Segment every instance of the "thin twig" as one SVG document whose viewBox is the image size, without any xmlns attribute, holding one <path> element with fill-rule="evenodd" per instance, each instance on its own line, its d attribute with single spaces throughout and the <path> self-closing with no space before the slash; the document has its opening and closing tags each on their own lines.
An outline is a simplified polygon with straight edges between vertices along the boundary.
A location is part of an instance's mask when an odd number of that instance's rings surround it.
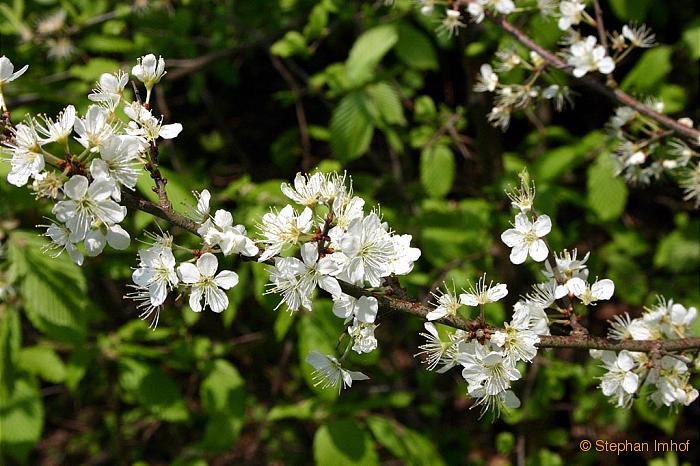
<svg viewBox="0 0 700 466">
<path fill-rule="evenodd" d="M 668 116 L 658 112 L 618 88 L 607 85 L 588 73 L 587 75 L 576 79 L 587 86 L 615 101 L 630 107 L 642 114 L 656 121 L 662 125 L 691 140 L 696 143 L 700 140 L 700 130 L 687 126 Z M 504 17 L 489 12 L 485 12 L 486 17 L 492 22 L 510 34 L 523 45 L 536 52 L 551 66 L 573 77 L 573 67 L 569 65 L 562 59 L 538 44 L 524 32 L 512 24 Z M 462 0 L 465 5 L 470 2 Z"/>
</svg>

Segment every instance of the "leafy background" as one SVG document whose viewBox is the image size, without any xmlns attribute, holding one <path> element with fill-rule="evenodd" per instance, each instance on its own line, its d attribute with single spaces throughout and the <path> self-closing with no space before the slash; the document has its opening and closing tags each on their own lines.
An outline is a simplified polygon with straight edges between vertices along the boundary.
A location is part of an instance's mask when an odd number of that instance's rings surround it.
<svg viewBox="0 0 700 466">
<path fill-rule="evenodd" d="M 0 51 L 18 65 L 30 63 L 30 72 L 6 89 L 15 123 L 27 113 L 55 113 L 70 102 L 85 111 L 87 94 L 102 71 L 129 70 L 137 56 L 150 52 L 165 56 L 169 70 L 154 103 L 167 122 L 182 122 L 184 133 L 161 149 L 171 197 L 178 208 L 190 200 L 189 190 L 207 187 L 215 193 L 216 206 L 228 208 L 249 230 L 270 205 L 284 204 L 278 185 L 300 170 L 349 170 L 357 193 L 380 208 L 395 230 L 411 234 L 424 255 L 403 283 L 414 296 L 426 299 L 432 286 L 451 279 L 460 285 L 484 272 L 510 286 L 505 304 L 488 309 L 491 322 L 503 322 L 516 298 L 541 277 L 535 265 L 513 268 L 498 237 L 512 217 L 502 191 L 526 165 L 537 182 L 539 209 L 556 219 L 551 244 L 592 252 L 591 274 L 613 278 L 618 285 L 613 301 L 594 308 L 585 320 L 593 334 L 604 335 L 606 319 L 628 310 L 634 317 L 660 293 L 691 306 L 700 304 L 700 219 L 672 182 L 630 188 L 611 174 L 611 144 L 602 129 L 614 106 L 573 82 L 577 107 L 557 115 L 546 106 L 516 117 L 506 134 L 487 125 L 488 96 L 471 93 L 474 76 L 498 47 L 512 41 L 490 24 L 469 27 L 452 41 L 433 32 L 439 18 L 419 16 L 406 0 L 389 9 L 380 2 L 313 0 L 208 1 L 12 0 L 0 4 Z M 630 410 L 613 409 L 595 387 L 602 370 L 582 353 L 569 350 L 543 351 L 516 387 L 524 406 L 494 422 L 477 417 L 458 371 L 442 376 L 424 371 L 415 356 L 423 322 L 401 314 L 382 315 L 377 333 L 381 349 L 351 362 L 373 378 L 341 394 L 314 389 L 305 357 L 310 348 L 334 353 L 342 322 L 330 313 L 330 301 L 319 296 L 311 313 L 274 312 L 275 297 L 262 295 L 267 274 L 257 264 L 227 263 L 238 271 L 242 281 L 230 294 L 232 305 L 222 315 L 191 313 L 181 300 L 169 302 L 157 331 L 150 331 L 125 299 L 137 242 L 126 252 L 109 251 L 79 268 L 39 252 L 43 242 L 34 228 L 51 209 L 24 191 L 0 182 L 0 231 L 3 241 L 0 280 L 0 461 L 4 464 L 130 464 L 137 465 L 310 464 L 462 464 L 479 465 L 648 464 L 657 466 L 698 463 L 698 402 L 679 412 L 655 411 L 639 399 Z M 662 46 L 637 55 L 615 72 L 623 88 L 640 97 L 661 97 L 668 111 L 700 119 L 697 106 L 700 50 L 700 19 L 692 1 L 616 0 L 604 3 L 609 27 L 633 20 L 648 22 Z M 689 453 L 617 455 L 579 452 L 578 443 L 583 438 L 646 441 L 673 439 L 692 442 Z M 555 21 L 536 18 L 517 20 L 538 42 L 553 47 L 559 35 Z M 128 226 L 134 237 L 157 227 L 147 214 L 135 213 Z M 65 23 L 52 32 L 46 19 L 60 11 Z M 152 196 L 147 177 L 138 190 Z M 182 241 L 196 245 L 196 239 L 182 233 Z"/>
</svg>

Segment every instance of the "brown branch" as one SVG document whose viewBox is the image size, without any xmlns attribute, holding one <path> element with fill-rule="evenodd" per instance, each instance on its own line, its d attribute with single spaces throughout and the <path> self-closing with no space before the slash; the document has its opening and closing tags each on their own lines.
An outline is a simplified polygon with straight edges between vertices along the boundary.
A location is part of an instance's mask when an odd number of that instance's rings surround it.
<svg viewBox="0 0 700 466">
<path fill-rule="evenodd" d="M 302 171 L 308 172 L 312 167 L 311 145 L 306 115 L 302 100 L 303 91 L 298 84 L 292 75 L 279 58 L 271 54 L 270 58 L 273 65 L 280 74 L 289 87 L 294 97 L 295 109 L 300 135 L 302 150 Z"/>
<path fill-rule="evenodd" d="M 696 143 L 700 140 L 700 130 L 687 126 L 668 116 L 658 112 L 649 106 L 644 104 L 620 89 L 611 87 L 603 83 L 590 74 L 588 74 L 580 78 L 574 78 L 589 87 L 608 97 L 612 100 L 632 108 L 679 134 L 684 136 Z M 538 44 L 524 32 L 508 21 L 505 17 L 496 15 L 487 11 L 485 15 L 492 22 L 510 34 L 522 44 L 539 54 L 549 65 L 564 72 L 573 77 L 573 68 L 562 59 Z M 470 2 L 462 2 L 467 5 Z"/>
<path fill-rule="evenodd" d="M 608 51 L 607 33 L 603 21 L 603 15 L 599 0 L 593 0 L 594 9 L 595 17 L 595 25 L 597 29 L 600 42 L 600 44 Z"/>
<path fill-rule="evenodd" d="M 123 204 L 132 209 L 140 210 L 165 220 L 196 235 L 198 226 L 197 223 L 177 212 L 171 207 L 164 207 L 142 198 L 130 191 L 126 190 L 122 190 L 122 198 Z"/>
<path fill-rule="evenodd" d="M 559 336 L 541 335 L 538 348 L 564 348 L 587 349 L 598 349 L 616 351 L 626 350 L 640 352 L 669 352 L 700 348 L 700 337 L 692 337 L 669 340 L 628 340 L 616 341 L 603 338 L 584 335 L 575 335 Z M 388 296 L 344 282 L 340 282 L 343 292 L 357 298 L 361 296 L 375 297 L 381 310 L 388 311 L 395 311 L 407 313 L 423 318 L 434 309 L 417 302 Z M 448 316 L 435 321 L 452 327 L 468 331 L 481 324 L 476 320 L 468 320 L 458 316 Z"/>
</svg>

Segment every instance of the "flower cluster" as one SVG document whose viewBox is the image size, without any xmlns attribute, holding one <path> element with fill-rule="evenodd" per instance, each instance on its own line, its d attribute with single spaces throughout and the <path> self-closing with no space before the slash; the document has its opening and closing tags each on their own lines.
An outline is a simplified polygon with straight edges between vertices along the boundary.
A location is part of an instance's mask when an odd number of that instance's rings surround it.
<svg viewBox="0 0 700 466">
<path fill-rule="evenodd" d="M 698 391 L 690 383 L 689 359 L 682 355 L 633 352 L 624 350 L 617 353 L 610 351 L 591 350 L 591 357 L 601 359 L 606 372 L 601 378 L 600 386 L 604 395 L 610 397 L 610 402 L 619 407 L 627 407 L 644 387 L 649 387 L 648 399 L 657 406 L 690 405 L 698 396 Z M 646 310 L 641 317 L 633 319 L 626 313 L 622 316 L 616 316 L 609 331 L 609 338 L 616 340 L 671 340 L 691 336 L 690 327 L 697 317 L 697 309 L 693 307 L 686 307 L 678 303 L 659 297 L 656 305 Z"/>
<path fill-rule="evenodd" d="M 77 114 L 74 106 L 69 105 L 54 118 L 44 115 L 27 119 L 11 129 L 11 136 L 4 144 L 11 155 L 11 169 L 7 177 L 8 182 L 19 187 L 29 184 L 37 196 L 55 201 L 52 211 L 58 222 L 48 225 L 46 233 L 59 253 L 63 248 L 77 264 L 82 264 L 84 255 L 95 256 L 101 253 L 107 244 L 116 249 L 126 249 L 130 243 L 130 236 L 120 225 L 127 213 L 126 207 L 120 205 L 122 189 L 134 190 L 139 175 L 149 162 L 149 149 L 155 146 L 157 137 L 170 138 L 176 137 L 182 127 L 178 124 L 159 126 L 161 130 L 155 135 L 143 131 L 146 119 L 137 117 L 133 110 L 138 108 L 141 115 L 147 114 L 151 120 L 156 120 L 141 102 L 123 103 L 124 116 L 131 120 L 124 126 L 123 117 L 116 112 L 125 98 L 124 91 L 128 76 L 119 71 L 116 75 L 103 74 L 95 91 L 88 96 L 93 103 L 82 117 Z M 1 57 L 0 63 L 2 82 L 12 81 L 26 71 L 26 67 L 12 74 L 13 67 L 7 58 Z"/>
<path fill-rule="evenodd" d="M 263 216 L 259 226 L 259 243 L 263 248 L 258 261 L 274 263 L 267 268 L 271 277 L 267 292 L 280 295 L 281 299 L 278 307 L 283 304 L 292 312 L 302 309 L 311 310 L 313 295 L 317 287 L 329 293 L 333 300 L 333 313 L 345 321 L 351 340 L 349 348 L 358 353 L 372 352 L 378 345 L 374 334 L 378 305 L 377 298 L 364 296 L 357 298 L 343 292 L 340 282 L 362 287 L 366 285 L 378 288 L 388 276 L 409 274 L 421 251 L 410 246 L 411 236 L 395 234 L 382 219 L 379 211 L 373 210 L 368 213 L 364 211 L 364 200 L 353 195 L 351 181 L 345 175 L 317 173 L 310 175 L 297 174 L 292 185 L 284 183 L 281 187 L 282 192 L 300 208 L 288 204 L 280 210 L 273 210 Z M 300 258 L 283 254 L 298 247 Z"/>
</svg>

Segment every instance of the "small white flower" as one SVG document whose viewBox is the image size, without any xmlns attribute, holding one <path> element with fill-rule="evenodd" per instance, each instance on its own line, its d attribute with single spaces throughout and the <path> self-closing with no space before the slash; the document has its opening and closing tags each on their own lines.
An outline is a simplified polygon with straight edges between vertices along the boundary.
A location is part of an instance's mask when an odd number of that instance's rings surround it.
<svg viewBox="0 0 700 466">
<path fill-rule="evenodd" d="M 138 64 L 132 68 L 132 74 L 144 84 L 148 91 L 150 91 L 156 83 L 157 84 L 166 73 L 165 68 L 165 60 L 161 57 L 156 58 L 154 54 L 149 54 L 138 59 Z"/>
<path fill-rule="evenodd" d="M 660 333 L 654 329 L 655 325 L 651 324 L 643 319 L 631 319 L 627 312 L 623 315 L 616 315 L 610 323 L 611 327 L 608 332 L 609 338 L 617 340 L 626 340 L 630 339 L 637 340 L 651 340 L 660 338 Z"/>
<path fill-rule="evenodd" d="M 421 256 L 421 250 L 410 246 L 412 235 L 391 235 L 390 240 L 393 245 L 394 250 L 393 255 L 389 258 L 388 265 L 390 272 L 396 275 L 406 275 L 412 271 L 414 264 Z"/>
<path fill-rule="evenodd" d="M 380 286 L 382 277 L 388 276 L 391 272 L 390 262 L 394 259 L 394 246 L 389 234 L 383 226 L 377 214 L 373 212 L 361 219 L 357 218 L 351 223 L 340 241 L 342 255 L 333 255 L 341 260 L 341 264 L 343 268 L 342 277 L 353 284 L 364 284 L 365 281 L 374 287 Z"/>
<path fill-rule="evenodd" d="M 313 214 L 312 209 L 306 208 L 301 214 L 297 214 L 294 210 L 291 205 L 287 205 L 281 211 L 277 212 L 273 211 L 265 214 L 262 218 L 262 223 L 257 226 L 262 236 L 261 243 L 265 244 L 265 249 L 261 255 L 259 261 L 263 262 L 279 253 L 284 246 L 295 244 L 299 241 L 301 235 L 308 232 L 312 228 L 313 224 L 312 220 Z"/>
<path fill-rule="evenodd" d="M 551 221 L 548 215 L 542 215 L 538 217 L 534 224 L 530 221 L 526 214 L 520 213 L 516 215 L 514 228 L 505 231 L 501 236 L 502 241 L 508 246 L 512 248 L 510 255 L 510 259 L 513 264 L 522 264 L 526 259 L 528 254 L 537 262 L 541 262 L 546 259 L 549 251 L 545 243 L 541 238 L 547 235 L 551 230 Z"/>
<path fill-rule="evenodd" d="M 465 305 L 470 306 L 478 306 L 499 301 L 508 294 L 507 288 L 507 284 L 497 284 L 493 287 L 493 280 L 486 285 L 486 274 L 484 274 L 478 281 L 476 285 L 471 285 L 468 292 L 460 294 L 460 302 Z"/>
<path fill-rule="evenodd" d="M 0 92 L 3 85 L 10 82 L 14 81 L 26 72 L 29 66 L 26 65 L 20 69 L 15 72 L 14 70 L 14 66 L 10 60 L 4 55 L 0 57 Z"/>
<path fill-rule="evenodd" d="M 607 56 L 605 48 L 600 45 L 596 45 L 597 39 L 593 36 L 589 36 L 582 40 L 578 41 L 572 44 L 569 50 L 568 60 L 568 64 L 574 68 L 573 73 L 575 77 L 579 78 L 591 71 L 598 71 L 603 74 L 610 74 L 615 68 L 615 64 L 612 58 Z"/>
<path fill-rule="evenodd" d="M 497 395 L 509 389 L 512 381 L 518 380 L 521 375 L 511 359 L 506 357 L 505 353 L 501 351 L 491 351 L 474 341 L 464 344 L 464 349 L 458 356 L 459 363 L 464 367 L 462 375 L 468 384 L 468 391 L 471 393 L 481 388 L 485 395 Z"/>
<path fill-rule="evenodd" d="M 119 225 L 107 225 L 103 224 L 98 227 L 94 228 L 87 232 L 84 243 L 86 253 L 90 258 L 101 254 L 106 244 L 117 250 L 123 250 L 129 247 L 130 243 L 130 234 Z"/>
<path fill-rule="evenodd" d="M 169 290 L 172 290 L 179 282 L 175 269 L 176 261 L 171 249 L 166 248 L 162 248 L 158 250 L 153 250 L 149 249 L 140 249 L 138 252 L 140 261 L 139 266 L 132 274 L 132 279 L 137 287 L 144 289 L 148 292 L 150 304 L 152 306 L 159 306 L 164 303 Z"/>
<path fill-rule="evenodd" d="M 656 44 L 655 40 L 655 36 L 652 32 L 646 25 L 642 24 L 641 26 L 631 25 L 624 25 L 622 29 L 622 36 L 630 41 L 633 46 L 641 48 L 648 48 L 652 47 Z"/>
<path fill-rule="evenodd" d="M 443 366 L 435 372 L 442 373 L 446 372 L 457 364 L 458 348 L 461 342 L 462 331 L 455 332 L 449 341 L 442 341 L 436 328 L 432 322 L 424 322 L 424 328 L 428 333 L 421 332 L 419 335 L 426 338 L 426 343 L 418 347 L 421 351 L 414 356 L 424 356 L 426 360 L 422 361 L 427 365 L 427 369 L 432 371 L 439 365 Z"/>
<path fill-rule="evenodd" d="M 121 70 L 114 74 L 104 73 L 101 75 L 97 84 L 97 89 L 94 89 L 92 93 L 88 95 L 88 99 L 94 102 L 103 104 L 108 110 L 112 112 L 116 109 L 120 102 L 125 88 L 128 82 L 128 75 Z"/>
<path fill-rule="evenodd" d="M 337 386 L 340 393 L 341 388 L 349 388 L 354 380 L 368 380 L 369 377 L 360 372 L 346 370 L 342 368 L 341 363 L 334 357 L 330 355 L 324 355 L 316 351 L 311 351 L 305 361 L 315 368 L 312 376 L 315 386 L 320 386 L 324 389 Z"/>
<path fill-rule="evenodd" d="M 282 193 L 293 201 L 306 207 L 313 207 L 319 200 L 323 186 L 327 181 L 325 176 L 322 173 L 318 172 L 310 176 L 301 173 L 297 173 L 295 178 L 293 187 L 286 183 L 281 183 L 281 189 Z"/>
<path fill-rule="evenodd" d="M 503 349 L 504 353 L 515 362 L 520 361 L 526 361 L 531 362 L 537 354 L 537 344 L 540 340 L 537 334 L 530 329 L 530 316 L 529 309 L 523 306 L 516 306 L 511 323 L 505 323 L 505 331 L 500 330 L 494 333 L 491 338 L 491 342 Z"/>
<path fill-rule="evenodd" d="M 176 123 L 163 125 L 162 117 L 159 119 L 153 116 L 151 112 L 138 102 L 134 102 L 124 107 L 125 114 L 132 120 L 126 128 L 127 134 L 141 138 L 146 142 L 152 142 L 159 138 L 166 139 L 173 139 L 179 135 L 183 128 L 180 123 Z"/>
<path fill-rule="evenodd" d="M 290 311 L 294 312 L 301 307 L 310 310 L 312 306 L 310 297 L 317 285 L 335 297 L 341 295 L 341 288 L 335 276 L 339 271 L 337 264 L 330 257 L 318 258 L 318 246 L 314 243 L 305 243 L 301 249 L 302 261 L 294 257 L 276 258 L 274 267 L 269 267 L 270 279 L 270 289 L 265 293 L 276 293 L 282 295 L 282 300 L 278 306 L 285 302 Z"/>
<path fill-rule="evenodd" d="M 64 249 L 75 264 L 82 266 L 84 259 L 83 255 L 77 247 L 69 240 L 70 232 L 65 226 L 52 223 L 52 224 L 47 227 L 47 231 L 43 234 L 53 241 L 45 247 L 45 251 L 54 251 L 53 256 L 54 258 L 59 256 Z"/>
<path fill-rule="evenodd" d="M 578 0 L 573 0 L 569 1 L 562 1 L 559 6 L 561 15 L 558 22 L 559 29 L 563 31 L 570 29 L 572 25 L 578 25 L 582 19 L 585 8 L 585 4 Z"/>
<path fill-rule="evenodd" d="M 376 319 L 378 312 L 378 302 L 376 298 L 372 297 L 362 296 L 358 299 L 343 293 L 339 295 L 333 296 L 333 306 L 332 310 L 335 315 L 341 318 L 348 319 L 356 318 L 358 320 L 365 323 L 373 323 Z"/>
<path fill-rule="evenodd" d="M 219 246 L 225 256 L 233 254 L 241 254 L 250 257 L 255 256 L 258 252 L 258 248 L 251 239 L 246 236 L 247 232 L 243 225 L 233 225 L 233 218 L 230 212 L 220 209 L 215 214 L 214 219 L 209 219 L 200 226 L 197 231 L 207 244 L 213 246 Z M 198 209 L 202 206 L 198 202 Z"/>
<path fill-rule="evenodd" d="M 191 209 L 191 216 L 194 221 L 199 224 L 202 224 L 209 219 L 211 194 L 206 188 L 200 192 L 193 192 L 193 194 L 197 200 L 197 203 L 195 207 Z"/>
<path fill-rule="evenodd" d="M 348 327 L 348 332 L 353 340 L 352 350 L 359 354 L 368 353 L 377 348 L 377 341 L 374 335 L 374 332 L 377 326 L 372 323 L 365 323 L 356 318 L 353 320 L 353 325 Z"/>
<path fill-rule="evenodd" d="M 469 3 L 467 7 L 467 10 L 473 22 L 477 23 L 481 23 L 485 17 L 484 11 L 484 7 L 488 4 L 488 0 L 477 0 Z"/>
<path fill-rule="evenodd" d="M 515 10 L 515 3 L 511 0 L 494 0 L 494 7 L 497 12 L 504 15 L 507 15 L 511 13 Z"/>
<path fill-rule="evenodd" d="M 602 355 L 602 360 L 608 372 L 602 377 L 600 386 L 604 395 L 612 397 L 611 401 L 618 407 L 625 407 L 632 401 L 632 395 L 636 392 L 639 385 L 639 378 L 637 374 L 633 372 L 635 365 L 634 359 L 629 351 L 623 350 L 617 355 L 611 351 L 604 351 Z"/>
<path fill-rule="evenodd" d="M 493 70 L 490 64 L 483 64 L 480 69 L 480 73 L 479 78 L 477 82 L 474 87 L 474 91 L 479 92 L 493 92 L 495 91 L 499 81 L 499 77 Z M 474 3 L 470 3 L 470 7 Z"/>
<path fill-rule="evenodd" d="M 605 279 L 597 281 L 592 285 L 590 285 L 578 277 L 574 277 L 568 281 L 566 285 L 570 292 L 580 299 L 585 306 L 598 301 L 610 299 L 614 292 L 615 286 L 613 281 L 609 279 Z"/>
<path fill-rule="evenodd" d="M 445 290 L 440 292 L 440 295 L 432 294 L 437 300 L 435 309 L 426 315 L 426 319 L 430 321 L 437 320 L 447 316 L 457 316 L 458 309 L 463 305 L 455 294 L 445 287 Z"/>
<path fill-rule="evenodd" d="M 195 312 L 199 312 L 208 305 L 212 311 L 219 313 L 226 309 L 229 303 L 228 297 L 224 291 L 236 286 L 239 280 L 238 275 L 232 271 L 222 271 L 216 274 L 218 267 L 218 259 L 212 253 L 204 253 L 197 259 L 196 264 L 186 263 L 178 265 L 177 272 L 182 282 L 191 286 L 189 301 L 190 308 Z M 204 297 L 204 306 L 200 303 Z"/>
<path fill-rule="evenodd" d="M 446 14 L 441 23 L 439 30 L 446 32 L 450 36 L 458 34 L 460 28 L 465 27 L 465 24 L 461 22 L 461 14 L 458 10 L 452 9 L 447 9 Z"/>
<path fill-rule="evenodd" d="M 84 147 L 93 152 L 99 151 L 100 146 L 115 134 L 115 128 L 110 122 L 110 115 L 109 111 L 96 105 L 90 105 L 84 118 L 80 119 L 76 119 L 74 125 L 75 131 L 79 137 L 75 139 Z"/>
<path fill-rule="evenodd" d="M 7 176 L 7 179 L 9 183 L 19 187 L 26 185 L 30 177 L 35 177 L 45 168 L 45 163 L 41 147 L 40 141 L 32 122 L 28 120 L 27 124 L 20 123 L 12 130 L 13 138 L 13 142 L 7 145 L 12 151 L 12 157 L 10 161 L 11 169 Z"/>
<path fill-rule="evenodd" d="M 75 175 L 64 184 L 63 191 L 69 200 L 60 201 L 53 207 L 53 212 L 61 222 L 64 222 L 71 232 L 69 241 L 76 243 L 84 239 L 94 221 L 98 220 L 103 224 L 111 226 L 121 222 L 126 217 L 126 208 L 113 201 L 110 197 L 114 188 L 114 183 L 104 179 L 98 179 L 89 184 L 88 179 L 81 175 Z"/>
<path fill-rule="evenodd" d="M 62 111 L 59 114 L 56 121 L 43 115 L 43 119 L 46 125 L 45 128 L 37 123 L 37 131 L 45 137 L 41 141 L 42 144 L 46 144 L 51 142 L 55 142 L 61 144 L 65 144 L 72 132 L 76 117 L 75 107 L 73 105 L 69 105 Z"/>
</svg>

